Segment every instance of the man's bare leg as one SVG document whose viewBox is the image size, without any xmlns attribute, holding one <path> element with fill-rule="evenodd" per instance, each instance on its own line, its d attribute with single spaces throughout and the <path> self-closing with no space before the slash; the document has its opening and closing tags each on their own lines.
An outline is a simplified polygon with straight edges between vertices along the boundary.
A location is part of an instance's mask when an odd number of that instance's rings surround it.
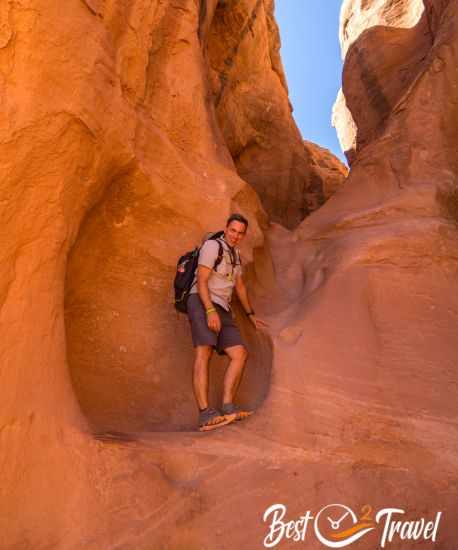
<svg viewBox="0 0 458 550">
<path fill-rule="evenodd" d="M 246 349 L 242 344 L 224 349 L 230 359 L 230 363 L 226 371 L 224 380 L 223 401 L 223 405 L 233 403 L 238 388 L 240 383 L 245 365 L 248 357 L 248 353 Z"/>
<path fill-rule="evenodd" d="M 197 346 L 195 349 L 195 359 L 193 369 L 193 388 L 196 401 L 200 410 L 208 408 L 208 397 L 209 375 L 209 364 L 213 350 L 211 346 Z"/>
<path fill-rule="evenodd" d="M 214 429 L 227 424 L 236 419 L 236 414 L 225 415 L 218 411 L 209 407 L 208 406 L 209 367 L 209 364 L 213 350 L 211 346 L 197 346 L 193 371 L 193 385 L 194 393 L 199 409 L 199 417 L 200 431 L 205 431 Z"/>
</svg>

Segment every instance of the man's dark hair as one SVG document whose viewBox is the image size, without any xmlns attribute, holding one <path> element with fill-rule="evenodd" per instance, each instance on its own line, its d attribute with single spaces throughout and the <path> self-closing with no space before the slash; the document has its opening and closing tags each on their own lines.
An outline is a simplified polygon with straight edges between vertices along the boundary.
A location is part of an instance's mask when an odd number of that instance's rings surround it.
<svg viewBox="0 0 458 550">
<path fill-rule="evenodd" d="M 248 220 L 242 215 L 238 213 L 234 213 L 227 219 L 226 227 L 228 227 L 232 221 L 237 221 L 244 224 L 245 226 L 245 230 L 247 230 L 248 226 Z"/>
</svg>

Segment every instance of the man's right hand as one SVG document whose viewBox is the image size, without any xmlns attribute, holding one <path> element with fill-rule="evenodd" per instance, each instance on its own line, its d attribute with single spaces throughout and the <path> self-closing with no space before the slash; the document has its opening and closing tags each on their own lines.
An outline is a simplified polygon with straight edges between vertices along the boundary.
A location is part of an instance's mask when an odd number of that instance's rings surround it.
<svg viewBox="0 0 458 550">
<path fill-rule="evenodd" d="M 210 330 L 216 333 L 219 333 L 221 329 L 221 321 L 219 316 L 217 312 L 215 311 L 208 314 L 207 315 L 207 323 Z"/>
</svg>

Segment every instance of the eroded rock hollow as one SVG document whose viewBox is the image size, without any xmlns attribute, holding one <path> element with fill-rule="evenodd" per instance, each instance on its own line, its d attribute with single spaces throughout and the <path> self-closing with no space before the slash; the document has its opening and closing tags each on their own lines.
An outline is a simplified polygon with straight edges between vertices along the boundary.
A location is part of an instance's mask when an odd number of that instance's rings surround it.
<svg viewBox="0 0 458 550">
<path fill-rule="evenodd" d="M 458 5 L 452 0 L 344 0 L 340 36 L 345 63 L 342 90 L 334 112 L 334 122 L 352 167 L 347 181 L 345 167 L 327 151 L 302 139 L 292 117 L 272 0 L 152 0 L 68 0 L 28 0 L 0 5 L 0 200 L 1 454 L 0 523 L 4 548 L 221 550 L 261 547 L 268 530 L 262 515 L 273 502 L 285 503 L 290 520 L 338 501 L 358 511 L 362 508 L 404 507 L 409 518 L 442 516 L 436 548 L 451 550 L 458 534 L 451 510 L 456 501 L 457 457 L 457 282 Z M 210 434 L 194 433 L 196 414 L 191 391 L 192 348 L 186 319 L 177 317 L 171 305 L 171 286 L 177 257 L 200 241 L 205 232 L 218 229 L 234 209 L 249 217 L 250 231 L 242 252 L 248 281 L 259 312 L 270 322 L 268 334 L 256 334 L 240 319 L 251 355 L 239 398 L 257 411 L 250 419 Z M 216 360 L 212 366 L 213 400 L 217 399 L 224 365 Z M 381 534 L 375 529 L 359 542 L 361 548 L 374 549 Z M 310 530 L 304 543 L 310 549 L 322 547 Z M 390 548 L 405 549 L 405 542 L 394 536 Z M 280 547 L 297 545 L 286 538 Z"/>
</svg>

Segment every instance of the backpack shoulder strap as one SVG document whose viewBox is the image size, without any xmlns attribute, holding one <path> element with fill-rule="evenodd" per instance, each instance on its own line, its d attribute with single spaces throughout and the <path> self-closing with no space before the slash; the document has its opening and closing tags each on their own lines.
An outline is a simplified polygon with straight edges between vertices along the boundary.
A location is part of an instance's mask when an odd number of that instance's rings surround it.
<svg viewBox="0 0 458 550">
<path fill-rule="evenodd" d="M 215 261 L 214 267 L 214 271 L 217 271 L 217 269 L 222 260 L 224 251 L 223 250 L 223 246 L 219 239 L 215 239 L 218 244 L 218 248 L 219 247 L 217 259 Z"/>
</svg>

